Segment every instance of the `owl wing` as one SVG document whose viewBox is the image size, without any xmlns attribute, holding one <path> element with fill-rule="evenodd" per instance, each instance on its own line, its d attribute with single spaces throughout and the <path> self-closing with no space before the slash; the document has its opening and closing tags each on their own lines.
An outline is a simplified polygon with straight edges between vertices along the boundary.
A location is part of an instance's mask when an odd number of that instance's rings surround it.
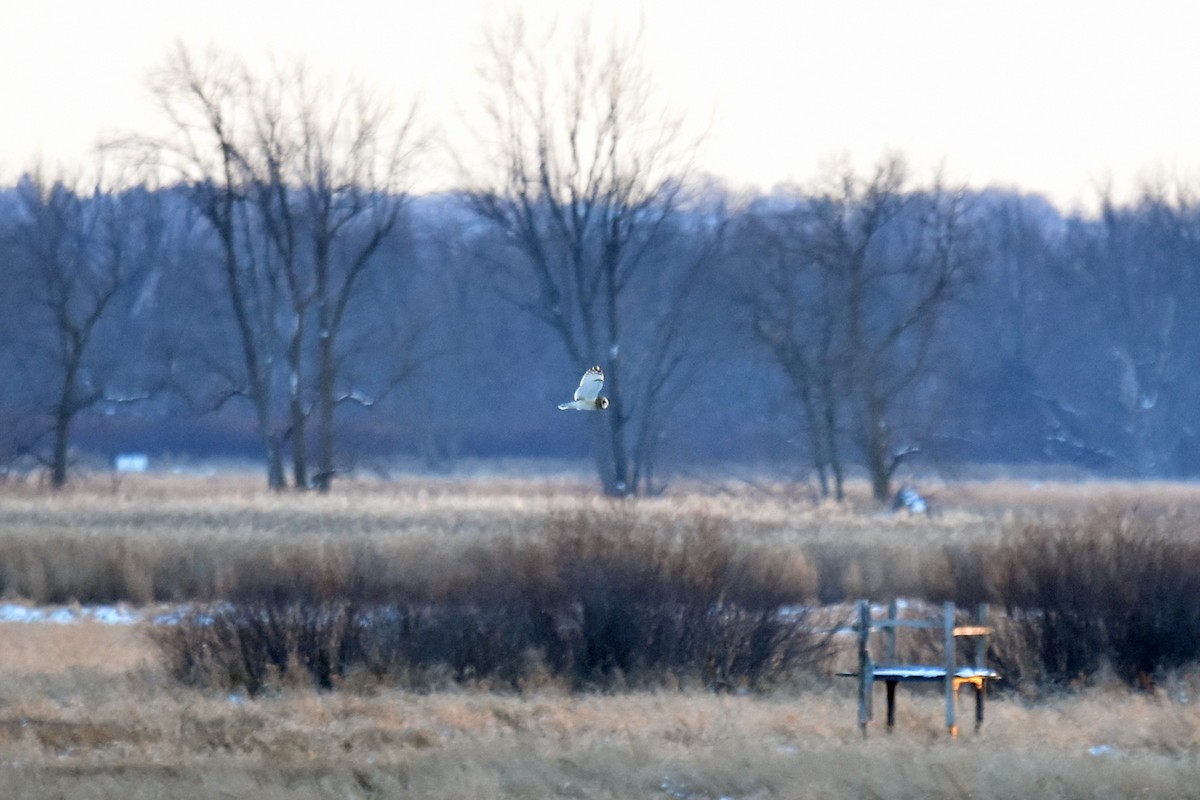
<svg viewBox="0 0 1200 800">
<path fill-rule="evenodd" d="M 598 365 L 590 368 L 585 372 L 574 395 L 574 400 L 580 400 L 591 403 L 595 401 L 599 395 L 603 384 L 604 378 L 602 370 Z"/>
</svg>

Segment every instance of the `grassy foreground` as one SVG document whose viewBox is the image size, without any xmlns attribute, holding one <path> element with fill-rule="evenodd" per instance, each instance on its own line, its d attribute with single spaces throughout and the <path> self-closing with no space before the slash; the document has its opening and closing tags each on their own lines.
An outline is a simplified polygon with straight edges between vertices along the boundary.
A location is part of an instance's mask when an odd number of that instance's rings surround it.
<svg viewBox="0 0 1200 800">
<path fill-rule="evenodd" d="M 864 742 L 854 726 L 854 700 L 843 686 L 757 696 L 668 691 L 572 696 L 549 690 L 520 695 L 462 691 L 421 694 L 393 691 L 319 693 L 309 689 L 291 689 L 257 699 L 180 688 L 153 665 L 154 652 L 130 630 L 92 624 L 83 626 L 39 626 L 41 654 L 0 660 L 0 796 L 8 798 L 364 798 L 397 797 L 446 798 L 838 798 L 1191 797 L 1200 768 L 1200 713 L 1191 701 L 1200 683 L 1182 678 L 1150 697 L 1110 685 L 1031 704 L 1010 696 L 991 703 L 984 732 L 950 741 L 938 725 L 942 710 L 937 694 L 902 692 L 898 729 L 891 737 L 877 730 Z M 0 625 L 0 650 L 30 634 L 28 626 Z M 112 666 L 70 667 L 73 657 L 86 664 L 94 647 L 110 655 Z"/>
<path fill-rule="evenodd" d="M 0 798 L 184 798 L 569 797 L 630 798 L 1187 797 L 1200 776 L 1200 676 L 1186 670 L 1162 676 L 1153 693 L 1133 692 L 1116 680 L 1035 698 L 1010 693 L 992 699 L 984 732 L 952 741 L 942 731 L 939 694 L 901 689 L 898 731 L 859 738 L 850 686 L 817 676 L 761 693 L 727 694 L 674 689 L 574 695 L 553 682 L 521 692 L 491 692 L 458 687 L 413 693 L 371 684 L 328 693 L 288 683 L 256 696 L 182 686 L 171 678 L 146 628 L 83 624 L 0 624 Z M 0 556 L 8 597 L 36 602 L 121 600 L 139 604 L 229 593 L 248 575 L 311 569 L 342 558 L 349 543 L 410 561 L 465 553 L 482 544 L 528 535 L 554 514 L 605 513 L 610 505 L 577 486 L 524 481 L 436 482 L 349 485 L 332 498 L 269 497 L 238 481 L 196 482 L 146 478 L 51 497 L 18 487 L 0 488 Z M 844 595 L 878 580 L 924 588 L 958 581 L 945 548 L 994 542 L 1022 518 L 1072 520 L 1083 506 L 1118 505 L 1155 518 L 1200 519 L 1200 490 L 1175 486 L 1037 487 L 994 484 L 939 490 L 942 514 L 932 519 L 877 515 L 866 506 L 832 510 L 781 494 L 731 490 L 712 498 L 712 487 L 633 504 L 639 521 L 666 526 L 701 515 L 717 518 L 750 548 L 810 576 L 812 594 L 837 583 Z"/>
</svg>

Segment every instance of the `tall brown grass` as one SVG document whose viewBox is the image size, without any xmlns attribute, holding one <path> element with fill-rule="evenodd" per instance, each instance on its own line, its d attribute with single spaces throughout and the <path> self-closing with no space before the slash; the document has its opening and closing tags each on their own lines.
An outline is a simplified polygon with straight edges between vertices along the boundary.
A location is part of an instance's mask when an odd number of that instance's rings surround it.
<svg viewBox="0 0 1200 800">
<path fill-rule="evenodd" d="M 671 496 L 623 503 L 599 498 L 572 481 L 512 480 L 348 482 L 332 497 L 266 495 L 247 482 L 219 479 L 210 487 L 195 480 L 147 477 L 49 495 L 18 487 L 0 487 L 0 586 L 6 596 L 36 602 L 209 603 L 162 640 L 181 676 L 218 678 L 212 664 L 185 657 L 187 629 L 199 644 L 216 629 L 195 623 L 211 619 L 227 627 L 221 635 L 248 661 L 239 677 L 230 667 L 221 680 L 258 688 L 295 665 L 326 687 L 358 670 L 392 679 L 420 674 L 514 685 L 544 671 L 571 686 L 607 686 L 636 674 L 641 686 L 655 673 L 720 685 L 767 684 L 782 678 L 778 664 L 820 659 L 798 656 L 811 642 L 801 617 L 778 610 L 834 604 L 861 597 L 988 602 L 1009 612 L 991 649 L 1012 683 L 1064 684 L 1112 669 L 1131 682 L 1190 662 L 1198 544 L 1190 535 L 1200 518 L 1200 489 L 1166 485 L 972 485 L 934 489 L 934 516 L 880 514 L 869 507 L 820 505 L 784 488 L 678 487 Z M 778 622 L 785 617 L 802 636 L 790 640 Z"/>
<path fill-rule="evenodd" d="M 255 698 L 221 683 L 186 686 L 172 677 L 150 636 L 126 628 L 45 626 L 20 645 L 23 626 L 0 626 L 0 722 L 0 798 L 376 797 L 831 798 L 1187 797 L 1194 793 L 1200 725 L 1198 673 L 1190 666 L 1162 669 L 1145 692 L 1097 676 L 1064 692 L 993 696 L 981 735 L 951 741 L 942 729 L 940 692 L 902 688 L 896 733 L 859 738 L 851 681 L 764 682 L 757 691 L 712 692 L 703 680 L 599 693 L 576 692 L 564 681 L 531 679 L 490 692 L 486 681 L 425 682 L 422 692 L 349 674 L 338 678 L 343 691 L 319 691 L 304 668 L 299 681 L 271 675 Z M 348 485 L 343 495 L 326 498 L 272 498 L 233 481 L 216 486 L 132 480 L 56 496 L 0 489 L 0 561 L 8 597 L 199 601 L 236 606 L 363 608 L 399 593 L 422 603 L 441 602 L 479 588 L 549 587 L 539 602 L 553 608 L 556 575 L 603 576 L 587 567 L 607 560 L 664 565 L 668 596 L 712 598 L 708 587 L 736 583 L 738 603 L 768 605 L 800 595 L 810 604 L 865 595 L 996 600 L 1002 591 L 1014 591 L 1014 626 L 1039 618 L 1030 607 L 1059 597 L 1025 589 L 1073 579 L 1104 587 L 1086 574 L 1121 574 L 1121 565 L 1142 563 L 1169 588 L 1174 563 L 1186 565 L 1198 504 L 1186 487 L 1120 487 L 1119 513 L 1080 513 L 1079 504 L 1108 506 L 1107 489 L 965 487 L 987 501 L 977 509 L 945 488 L 936 494 L 942 516 L 902 517 L 818 506 L 769 492 L 689 493 L 632 504 L 612 504 L 571 485 L 415 482 L 396 485 Z M 591 537 L 575 542 L 572 531 L 607 526 L 631 540 L 621 547 Z M 1003 513 L 989 505 L 1002 495 L 1015 504 L 1024 492 L 1036 492 L 1036 503 Z M 1109 542 L 1091 556 L 1068 556 L 1097 536 Z M 1049 567 L 1059 558 L 1079 566 L 1059 575 Z"/>
<path fill-rule="evenodd" d="M 840 798 L 1187 797 L 1193 794 L 1200 719 L 1194 706 L 1164 691 L 1152 698 L 1109 686 L 1031 703 L 1010 697 L 993 701 L 982 734 L 951 740 L 941 728 L 940 695 L 902 690 L 896 732 L 863 740 L 857 732 L 853 692 L 837 690 L 741 695 L 668 692 L 568 695 L 551 688 L 512 693 L 376 691 L 325 693 L 295 687 L 251 699 L 220 692 L 182 690 L 159 672 L 144 669 L 120 674 L 78 671 L 43 677 L 0 672 L 0 796 L 30 800 L 241 797 L 604 798 Z M 1177 691 L 1200 689 L 1193 681 Z"/>
<path fill-rule="evenodd" d="M 498 548 L 535 543 L 563 528 L 563 521 L 589 516 L 597 527 L 632 525 L 665 541 L 703 525 L 719 532 L 736 551 L 754 551 L 789 568 L 825 602 L 868 593 L 879 596 L 921 594 L 930 586 L 953 591 L 942 548 L 952 542 L 975 544 L 998 538 L 1003 522 L 951 507 L 934 518 L 862 513 L 851 507 L 814 506 L 802 495 L 697 486 L 666 497 L 623 503 L 605 500 L 575 484 L 535 481 L 409 481 L 390 484 L 345 482 L 334 497 L 271 495 L 255 489 L 257 481 L 217 479 L 206 494 L 203 480 L 146 477 L 124 479 L 114 491 L 87 485 L 56 496 L 0 484 L 0 593 L 41 603 L 126 601 L 137 604 L 220 599 L 239 593 L 263 595 L 304 583 L 301 593 L 375 587 L 382 591 L 421 582 L 427 574 L 443 586 L 471 579 L 489 563 Z"/>
</svg>

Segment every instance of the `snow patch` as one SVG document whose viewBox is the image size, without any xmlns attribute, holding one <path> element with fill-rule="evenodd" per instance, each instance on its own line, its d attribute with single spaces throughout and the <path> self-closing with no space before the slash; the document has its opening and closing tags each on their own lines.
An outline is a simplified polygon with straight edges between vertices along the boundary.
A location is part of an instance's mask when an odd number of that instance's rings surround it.
<svg viewBox="0 0 1200 800">
<path fill-rule="evenodd" d="M 129 625 L 138 623 L 147 618 L 148 611 L 129 608 L 123 605 L 67 606 L 47 607 L 29 606 L 12 602 L 0 603 L 0 622 L 15 623 L 35 623 L 68 624 L 91 621 L 115 625 Z"/>
</svg>

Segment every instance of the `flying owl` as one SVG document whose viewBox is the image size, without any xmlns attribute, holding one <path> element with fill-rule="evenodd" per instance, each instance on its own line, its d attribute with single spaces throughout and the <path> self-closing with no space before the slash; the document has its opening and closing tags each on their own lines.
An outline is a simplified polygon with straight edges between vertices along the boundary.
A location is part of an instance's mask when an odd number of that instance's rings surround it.
<svg viewBox="0 0 1200 800">
<path fill-rule="evenodd" d="M 575 393 L 573 401 L 559 404 L 558 408 L 562 410 L 571 409 L 585 411 L 593 411 L 607 408 L 609 404 L 608 399 L 599 395 L 604 379 L 603 370 L 597 365 L 592 367 L 585 372 Z"/>
</svg>

